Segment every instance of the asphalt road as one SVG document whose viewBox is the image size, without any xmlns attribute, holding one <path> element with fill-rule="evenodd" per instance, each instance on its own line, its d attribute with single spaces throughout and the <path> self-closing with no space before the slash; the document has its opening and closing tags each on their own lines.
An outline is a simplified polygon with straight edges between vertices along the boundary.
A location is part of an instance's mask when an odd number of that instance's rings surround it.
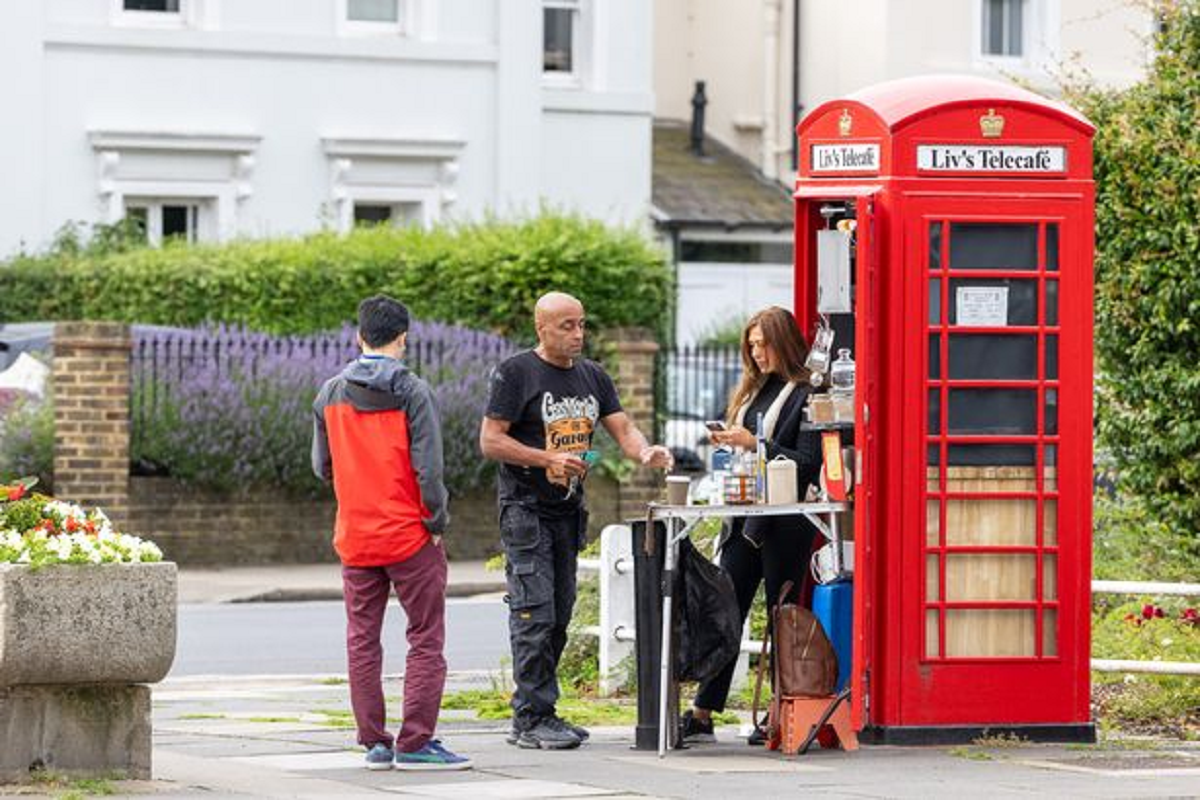
<svg viewBox="0 0 1200 800">
<path fill-rule="evenodd" d="M 177 651 L 171 677 L 205 675 L 306 675 L 345 674 L 345 610 L 339 601 L 285 603 L 246 603 L 181 605 L 179 609 Z M 507 607 L 498 598 L 453 598 L 447 601 L 447 635 L 446 654 L 449 670 L 497 670 L 508 653 Z M 386 615 L 384 632 L 385 674 L 402 673 L 407 648 L 404 639 L 405 616 L 394 599 Z"/>
</svg>

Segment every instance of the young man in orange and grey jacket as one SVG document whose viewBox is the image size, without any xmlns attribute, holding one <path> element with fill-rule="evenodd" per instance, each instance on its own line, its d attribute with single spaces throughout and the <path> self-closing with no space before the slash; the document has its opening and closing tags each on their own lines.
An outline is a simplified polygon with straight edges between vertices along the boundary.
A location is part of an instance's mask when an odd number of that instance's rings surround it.
<svg viewBox="0 0 1200 800">
<path fill-rule="evenodd" d="M 313 470 L 320 479 L 333 482 L 338 505 L 333 546 L 341 559 L 346 610 L 349 684 L 359 743 L 366 747 L 368 769 L 469 769 L 470 761 L 445 749 L 433 736 L 445 682 L 444 628 L 447 564 L 440 537 L 449 522 L 440 426 L 430 388 L 402 363 L 410 317 L 404 305 L 384 295 L 365 299 L 358 308 L 358 343 L 363 353 L 323 386 L 314 402 Z M 386 729 L 380 633 L 392 587 L 408 618 L 402 728 L 395 740 Z"/>
</svg>

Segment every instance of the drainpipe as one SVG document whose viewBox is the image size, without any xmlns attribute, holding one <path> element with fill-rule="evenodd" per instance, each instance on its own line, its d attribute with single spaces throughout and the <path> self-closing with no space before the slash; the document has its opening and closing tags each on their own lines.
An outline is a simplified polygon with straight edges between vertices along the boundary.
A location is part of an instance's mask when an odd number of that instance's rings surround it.
<svg viewBox="0 0 1200 800">
<path fill-rule="evenodd" d="M 778 76 L 780 25 L 782 0 L 764 0 L 764 26 L 765 34 L 764 43 L 763 120 L 761 154 L 761 170 L 764 176 L 772 180 L 778 180 L 777 142 L 778 108 Z"/>
<path fill-rule="evenodd" d="M 698 157 L 704 157 L 705 115 L 705 110 L 708 102 L 705 91 L 706 82 L 698 79 L 695 83 L 694 93 L 691 100 L 692 110 L 692 116 L 689 140 L 689 146 L 692 153 Z"/>
</svg>

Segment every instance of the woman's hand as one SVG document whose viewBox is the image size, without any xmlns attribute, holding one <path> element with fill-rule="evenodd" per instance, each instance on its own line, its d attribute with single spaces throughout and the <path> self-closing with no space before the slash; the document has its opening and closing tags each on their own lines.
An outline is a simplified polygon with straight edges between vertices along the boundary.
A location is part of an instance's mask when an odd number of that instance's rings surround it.
<svg viewBox="0 0 1200 800">
<path fill-rule="evenodd" d="M 711 440 L 714 444 L 738 447 L 748 450 L 756 446 L 756 437 L 742 426 L 735 426 L 729 429 L 711 432 Z"/>
</svg>

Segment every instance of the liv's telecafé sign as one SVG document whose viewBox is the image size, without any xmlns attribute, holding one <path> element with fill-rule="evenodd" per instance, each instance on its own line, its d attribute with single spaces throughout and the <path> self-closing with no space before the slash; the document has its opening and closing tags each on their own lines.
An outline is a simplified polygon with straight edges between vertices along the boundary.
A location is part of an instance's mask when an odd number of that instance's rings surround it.
<svg viewBox="0 0 1200 800">
<path fill-rule="evenodd" d="M 1062 173 L 1066 171 L 1066 148 L 1062 146 L 927 144 L 917 146 L 917 166 L 919 170 L 937 172 L 1027 173 L 1042 174 Z"/>
<path fill-rule="evenodd" d="M 880 168 L 880 145 L 875 143 L 813 144 L 811 150 L 811 171 L 815 173 L 824 172 L 878 172 Z"/>
</svg>

